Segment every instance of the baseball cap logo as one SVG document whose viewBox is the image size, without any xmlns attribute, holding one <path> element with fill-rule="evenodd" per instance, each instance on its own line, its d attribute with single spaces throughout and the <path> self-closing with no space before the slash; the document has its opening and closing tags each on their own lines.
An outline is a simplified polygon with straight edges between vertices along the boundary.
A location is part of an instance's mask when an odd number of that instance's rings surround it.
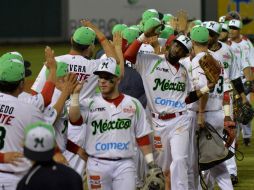
<svg viewBox="0 0 254 190">
<path fill-rule="evenodd" d="M 105 66 L 106 69 L 108 69 L 108 62 L 104 62 L 103 64 L 102 62 L 102 66 L 101 68 L 102 70 Z"/>
<path fill-rule="evenodd" d="M 35 143 L 34 148 L 37 148 L 39 144 L 43 149 L 44 147 L 44 138 L 35 138 L 34 141 Z"/>
<path fill-rule="evenodd" d="M 186 37 L 183 39 L 183 43 L 184 41 L 187 45 L 190 41 L 190 39 Z"/>
<path fill-rule="evenodd" d="M 214 22 L 210 22 L 209 27 L 213 28 L 215 24 Z"/>
</svg>

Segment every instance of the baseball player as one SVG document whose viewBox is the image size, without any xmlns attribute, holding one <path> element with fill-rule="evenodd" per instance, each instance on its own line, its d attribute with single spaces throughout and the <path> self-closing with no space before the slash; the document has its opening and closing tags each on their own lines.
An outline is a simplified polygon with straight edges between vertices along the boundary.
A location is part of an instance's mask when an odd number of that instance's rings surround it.
<svg viewBox="0 0 254 190">
<path fill-rule="evenodd" d="M 53 161 L 53 157 L 55 149 L 55 132 L 53 126 L 42 122 L 37 122 L 32 124 L 31 124 L 25 128 L 24 151 L 24 155 L 29 159 L 34 161 L 34 164 L 27 174 L 23 177 L 21 181 L 18 183 L 17 190 L 35 190 L 33 189 L 42 190 L 54 190 L 58 189 L 65 190 L 82 190 L 83 186 L 81 177 L 72 169 L 64 165 L 57 163 Z"/>
<path fill-rule="evenodd" d="M 185 100 L 189 91 L 192 89 L 188 82 L 188 78 L 187 71 L 178 62 L 181 57 L 185 57 L 191 48 L 191 42 L 189 38 L 182 35 L 178 37 L 170 47 L 167 53 L 164 57 L 150 54 L 143 55 L 137 54 L 137 51 L 146 38 L 152 35 L 156 27 L 141 36 L 127 49 L 124 55 L 125 58 L 135 64 L 134 66 L 141 75 L 148 101 L 148 107 L 152 116 L 153 128 L 155 132 L 154 143 L 155 148 L 158 155 L 157 163 L 166 171 L 170 170 L 171 178 L 171 189 L 188 189 L 187 170 L 187 159 L 189 139 L 188 122 L 188 118 L 186 114 L 186 104 Z"/>
<path fill-rule="evenodd" d="M 99 69 L 93 73 L 99 76 L 99 87 L 102 94 L 79 103 L 78 99 L 71 97 L 71 101 L 69 113 L 69 117 L 72 122 L 82 119 L 87 124 L 86 139 L 86 150 L 89 155 L 89 158 L 87 164 L 87 172 L 89 189 L 103 189 L 107 190 L 112 189 L 128 189 L 135 190 L 135 165 L 132 158 L 135 154 L 134 149 L 136 145 L 136 141 L 144 154 L 147 162 L 150 168 L 156 167 L 153 162 L 153 156 L 148 135 L 152 132 L 146 120 L 145 112 L 142 106 L 138 100 L 127 95 L 119 93 L 118 86 L 120 79 L 120 70 L 113 58 L 108 58 L 106 62 L 102 62 L 99 67 Z"/>
<path fill-rule="evenodd" d="M 115 57 L 115 53 L 110 43 L 106 38 L 104 34 L 99 31 L 98 28 L 88 21 L 83 21 L 83 24 L 89 27 L 81 27 L 77 29 L 74 33 L 72 37 L 71 44 L 71 51 L 67 54 L 62 56 L 56 57 L 56 60 L 64 62 L 68 64 L 68 71 L 73 72 L 77 74 L 80 81 L 86 81 L 86 85 L 81 91 L 80 99 L 93 96 L 95 94 L 95 90 L 97 85 L 97 76 L 93 75 L 93 71 L 95 71 L 101 61 L 99 60 L 89 60 L 92 54 L 95 37 L 97 35 L 98 38 L 107 55 Z M 41 87 L 44 83 L 45 79 L 45 67 L 43 67 L 35 82 L 31 88 L 35 91 L 40 92 Z M 71 134 L 73 130 L 74 135 L 70 135 L 72 141 L 81 143 L 80 146 L 82 146 L 84 142 L 79 140 L 75 134 L 80 134 L 83 127 L 73 127 L 69 122 L 68 127 L 68 133 Z M 80 171 L 84 169 L 84 164 L 82 161 L 80 165 L 76 165 L 76 158 L 72 153 L 67 152 L 64 154 L 68 159 L 72 167 Z M 75 159 L 74 163 L 71 159 Z M 83 139 L 82 137 L 79 138 Z"/>
<path fill-rule="evenodd" d="M 253 73 L 251 69 L 253 66 L 253 46 L 249 40 L 245 37 L 240 34 L 240 31 L 242 27 L 242 24 L 240 20 L 236 20 L 234 19 L 229 21 L 229 34 L 230 40 L 237 43 L 242 49 L 243 55 L 245 59 L 242 63 L 241 65 L 241 69 L 245 78 L 245 82 L 250 82 L 252 86 L 254 77 Z M 252 134 L 252 131 L 250 126 L 251 124 L 250 123 L 246 125 L 240 125 L 242 129 L 243 133 L 244 142 L 247 147 L 250 143 L 250 138 Z M 250 92 L 249 97 L 250 103 L 253 104 L 253 92 Z"/>
<path fill-rule="evenodd" d="M 0 100 L 1 110 L 0 108 L 1 116 L 1 139 L 0 148 L 2 153 L 11 152 L 17 152 L 22 153 L 23 151 L 22 143 L 24 139 L 24 127 L 31 123 L 38 121 L 43 120 L 43 115 L 39 109 L 32 105 L 22 101 L 17 98 L 19 94 L 23 92 L 24 86 L 24 73 L 25 71 L 24 66 L 21 61 L 16 59 L 12 60 L 0 61 Z M 0 188 L 7 190 L 12 190 L 16 189 L 16 186 L 21 177 L 26 173 L 31 165 L 29 161 L 24 158 L 20 158 L 18 163 L 9 163 L 5 164 L 1 163 L 0 166 Z"/>
<path fill-rule="evenodd" d="M 205 96 L 201 97 L 198 103 L 193 103 L 190 108 L 189 115 L 190 116 L 192 125 L 197 126 L 197 124 L 202 125 L 205 120 L 210 123 L 215 127 L 218 132 L 222 134 L 224 123 L 224 114 L 222 110 L 223 106 L 223 102 L 228 108 L 228 99 L 224 95 L 224 81 L 227 76 L 223 70 L 218 81 L 213 90 L 212 90 Z M 202 91 L 206 89 L 207 80 L 202 69 L 199 64 L 199 60 L 203 57 L 208 50 L 208 41 L 212 38 L 209 32 L 205 27 L 201 26 L 197 26 L 192 28 L 190 35 L 192 40 L 195 57 L 191 60 L 191 68 L 190 72 L 192 77 L 194 87 Z M 216 180 L 218 184 L 221 189 L 233 189 L 229 174 L 226 167 L 225 163 L 223 163 L 213 167 L 209 172 L 210 176 Z M 193 162 L 194 176 L 194 189 L 198 189 L 198 175 L 197 177 L 198 171 L 197 166 Z M 215 58 L 219 59 L 214 52 L 210 52 Z M 213 184 L 208 183 L 208 188 L 213 188 Z M 228 116 L 228 111 L 225 111 L 225 116 Z M 207 22 L 205 26 L 209 26 L 209 22 Z M 227 110 L 224 105 L 224 110 Z M 196 111 L 198 113 L 196 116 Z M 198 154 L 193 154 L 194 156 Z"/>
</svg>

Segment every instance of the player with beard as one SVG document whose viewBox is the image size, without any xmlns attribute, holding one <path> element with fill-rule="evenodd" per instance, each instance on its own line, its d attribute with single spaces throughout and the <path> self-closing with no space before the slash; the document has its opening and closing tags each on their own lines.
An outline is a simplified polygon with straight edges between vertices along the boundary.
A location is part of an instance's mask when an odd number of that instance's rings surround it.
<svg viewBox="0 0 254 190">
<path fill-rule="evenodd" d="M 189 52 L 191 48 L 191 42 L 189 38 L 183 35 L 177 37 L 171 37 L 171 44 L 165 56 L 160 56 L 152 54 L 143 55 L 138 53 L 138 51 L 143 42 L 149 37 L 156 35 L 155 31 L 157 27 L 155 27 L 144 33 L 128 48 L 124 54 L 125 59 L 131 62 L 140 74 L 143 81 L 148 103 L 148 107 L 152 117 L 152 125 L 154 132 L 154 145 L 156 157 L 155 159 L 157 164 L 161 166 L 166 175 L 170 169 L 171 189 L 188 189 L 187 163 L 188 157 L 189 133 L 189 121 L 186 112 L 186 103 L 194 102 L 203 94 L 199 91 L 191 91 L 192 87 L 189 83 L 189 78 L 186 69 L 181 65 L 179 63 L 180 58 L 185 57 Z M 168 185 L 165 189 L 169 189 Z"/>
</svg>

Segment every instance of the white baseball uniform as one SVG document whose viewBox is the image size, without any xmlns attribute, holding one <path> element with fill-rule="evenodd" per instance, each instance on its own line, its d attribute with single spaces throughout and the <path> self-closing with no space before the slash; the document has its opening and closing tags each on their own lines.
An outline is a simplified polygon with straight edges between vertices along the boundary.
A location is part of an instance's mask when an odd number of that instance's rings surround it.
<svg viewBox="0 0 254 190">
<path fill-rule="evenodd" d="M 0 131 L 0 149 L 2 153 L 15 151 L 23 153 L 24 129 L 27 126 L 38 121 L 43 121 L 44 119 L 42 112 L 37 108 L 31 104 L 24 102 L 13 96 L 2 93 L 0 93 L 0 113 L 1 121 L 0 119 L 1 124 Z M 0 164 L 0 186 L 6 190 L 15 190 L 18 182 L 28 170 L 31 166 L 31 162 L 26 159 L 22 157 L 22 161 L 16 165 L 8 164 Z"/>
<path fill-rule="evenodd" d="M 209 98 L 206 106 L 205 115 L 206 121 L 212 124 L 216 129 L 220 129 L 222 133 L 223 126 L 224 116 L 222 109 L 223 93 L 226 88 L 228 91 L 228 84 L 226 85 L 224 81 L 228 79 L 228 71 L 224 72 L 223 69 L 218 82 L 215 86 L 214 90 L 209 93 Z M 190 161 L 189 176 L 189 189 L 196 189 L 200 188 L 199 185 L 198 166 L 197 159 L 196 141 L 194 137 L 195 132 L 197 129 L 197 122 L 196 113 L 198 110 L 198 101 L 188 106 L 190 112 L 188 112 L 191 122 L 191 132 L 192 136 L 190 137 L 193 142 L 189 144 L 192 146 L 190 154 L 192 154 L 192 157 Z M 204 72 L 200 66 L 198 61 L 205 55 L 204 51 L 196 55 L 189 64 L 187 57 L 183 62 L 191 76 L 195 89 L 199 89 L 207 85 L 207 79 L 205 76 Z M 232 189 L 232 186 L 228 172 L 224 163 L 216 166 L 210 170 L 210 173 L 216 180 L 221 189 Z M 233 59 L 230 59 L 230 54 L 220 53 L 224 51 L 213 52 L 209 51 L 212 56 L 216 59 L 222 63 L 225 62 L 230 63 L 228 62 Z M 215 172 L 220 170 L 220 174 Z M 223 66 L 228 65 L 224 63 Z M 225 54 L 227 56 L 221 56 Z"/>
<path fill-rule="evenodd" d="M 89 189 L 102 189 L 108 190 L 112 189 L 135 190 L 135 164 L 132 158 L 135 156 L 136 138 L 140 138 L 152 132 L 152 131 L 146 120 L 145 112 L 140 102 L 136 99 L 125 94 L 123 99 L 117 107 L 112 103 L 107 102 L 101 95 L 99 95 L 92 98 L 84 100 L 80 105 L 81 113 L 84 121 L 86 121 L 86 145 L 85 149 L 90 156 L 87 163 L 87 172 Z"/>
<path fill-rule="evenodd" d="M 68 55 L 64 55 L 56 57 L 56 60 L 64 62 L 68 64 L 68 70 L 69 72 L 73 72 L 77 74 L 79 80 L 85 80 L 86 82 L 83 87 L 80 94 L 80 100 L 90 97 L 94 96 L 96 87 L 97 87 L 98 82 L 96 81 L 98 80 L 97 76 L 92 73 L 98 68 L 98 67 L 102 60 L 89 60 L 80 55 L 74 55 L 66 54 Z M 78 171 L 82 170 L 80 168 L 84 169 L 84 162 L 76 155 L 68 151 L 67 151 L 63 154 L 65 155 L 69 162 L 71 167 L 77 171 Z M 79 133 L 79 134 L 84 132 L 81 127 L 73 126 L 72 124 L 68 123 L 68 132 L 70 139 L 71 140 L 81 146 L 85 143 L 80 140 L 76 134 Z M 46 80 L 46 76 L 45 72 L 46 68 L 47 67 L 43 66 L 32 87 L 33 91 L 40 92 Z M 83 171 L 78 173 L 83 173 L 84 170 Z"/>
<path fill-rule="evenodd" d="M 178 70 L 165 59 L 165 57 L 151 54 L 138 54 L 135 65 L 134 66 L 141 76 L 143 81 L 148 103 L 148 107 L 154 117 L 152 118 L 154 133 L 154 147 L 156 151 L 156 163 L 162 167 L 164 171 L 171 170 L 171 189 L 187 189 L 188 185 L 187 176 L 187 167 L 188 145 L 189 141 L 188 120 L 185 99 L 192 86 L 190 86 L 186 69 L 180 65 Z M 160 117 L 164 114 L 171 114 L 171 117 L 164 120 Z"/>
</svg>

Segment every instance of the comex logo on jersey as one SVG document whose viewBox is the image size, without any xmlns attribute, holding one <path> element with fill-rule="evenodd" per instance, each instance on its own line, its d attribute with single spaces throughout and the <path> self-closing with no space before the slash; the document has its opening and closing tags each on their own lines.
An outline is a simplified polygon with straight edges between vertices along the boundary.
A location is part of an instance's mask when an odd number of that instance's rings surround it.
<svg viewBox="0 0 254 190">
<path fill-rule="evenodd" d="M 185 108 L 186 104 L 184 102 L 176 101 L 168 99 L 164 99 L 160 97 L 156 97 L 155 100 L 155 104 L 167 106 L 177 108 Z"/>
<path fill-rule="evenodd" d="M 128 145 L 130 144 L 129 140 L 128 142 L 118 142 L 102 143 L 96 143 L 95 147 L 96 151 L 100 151 L 115 150 L 127 150 L 129 149 Z"/>
</svg>

